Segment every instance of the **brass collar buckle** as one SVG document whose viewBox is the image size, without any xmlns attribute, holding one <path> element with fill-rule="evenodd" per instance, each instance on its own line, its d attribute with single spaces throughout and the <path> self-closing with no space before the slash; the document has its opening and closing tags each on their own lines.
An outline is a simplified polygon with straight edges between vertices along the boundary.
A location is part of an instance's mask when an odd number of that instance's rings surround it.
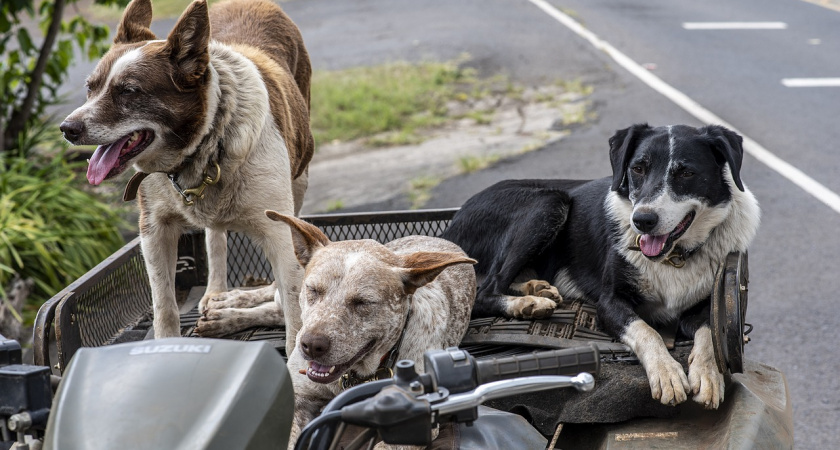
<svg viewBox="0 0 840 450">
<path fill-rule="evenodd" d="M 195 204 L 196 199 L 204 199 L 204 192 L 207 186 L 214 185 L 220 180 L 221 172 L 218 162 L 212 162 L 216 172 L 215 176 L 210 176 L 205 170 L 202 183 L 196 187 L 188 189 L 184 189 L 177 183 L 176 174 L 168 174 L 169 178 L 177 192 L 181 195 L 186 206 L 191 206 Z"/>
<path fill-rule="evenodd" d="M 684 267 L 686 262 L 685 256 L 682 251 L 677 251 L 682 249 L 675 248 L 662 262 L 666 264 L 669 264 L 674 267 L 679 269 Z"/>
</svg>

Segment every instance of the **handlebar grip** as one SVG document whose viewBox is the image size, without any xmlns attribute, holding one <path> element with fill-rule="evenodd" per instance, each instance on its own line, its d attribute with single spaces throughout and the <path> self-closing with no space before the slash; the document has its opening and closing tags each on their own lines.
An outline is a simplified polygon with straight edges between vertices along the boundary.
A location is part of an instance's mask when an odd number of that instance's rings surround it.
<svg viewBox="0 0 840 450">
<path fill-rule="evenodd" d="M 538 352 L 530 354 L 483 360 L 477 362 L 476 374 L 480 385 L 495 381 L 535 375 L 576 375 L 581 372 L 589 372 L 597 377 L 600 367 L 600 355 L 598 349 L 594 344 L 586 347 L 578 347 L 567 349 Z"/>
</svg>

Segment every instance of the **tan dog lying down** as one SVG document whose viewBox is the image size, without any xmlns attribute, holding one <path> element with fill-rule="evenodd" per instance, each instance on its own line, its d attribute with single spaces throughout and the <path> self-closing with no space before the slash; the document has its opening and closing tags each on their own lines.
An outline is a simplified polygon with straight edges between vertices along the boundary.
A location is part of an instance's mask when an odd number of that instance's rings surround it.
<svg viewBox="0 0 840 450">
<path fill-rule="evenodd" d="M 410 236 L 395 240 L 385 245 L 369 240 L 331 242 L 317 227 L 290 216 L 267 210 L 268 218 L 290 224 L 296 254 L 305 271 L 300 297 L 303 324 L 288 363 L 295 389 L 295 427 L 292 443 L 298 430 L 316 416 L 324 406 L 342 390 L 341 384 L 357 382 L 375 374 L 392 349 L 397 346 L 398 356 L 391 359 L 414 359 L 420 372 L 423 368 L 423 354 L 427 349 L 455 346 L 460 342 L 467 328 L 476 292 L 475 272 L 471 265 L 476 263 L 456 245 L 442 239 L 423 236 Z"/>
</svg>

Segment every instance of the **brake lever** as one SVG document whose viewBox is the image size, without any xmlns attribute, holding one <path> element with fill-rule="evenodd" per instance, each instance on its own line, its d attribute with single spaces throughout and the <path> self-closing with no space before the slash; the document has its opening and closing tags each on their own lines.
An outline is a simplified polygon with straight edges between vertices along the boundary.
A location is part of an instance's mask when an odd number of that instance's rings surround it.
<svg viewBox="0 0 840 450">
<path fill-rule="evenodd" d="M 436 399 L 431 404 L 431 410 L 439 416 L 442 416 L 477 407 L 483 403 L 490 400 L 527 393 L 567 387 L 573 387 L 579 391 L 584 392 L 592 391 L 595 384 L 594 377 L 590 374 L 585 372 L 573 377 L 563 376 L 535 376 L 497 381 L 481 385 L 469 392 L 449 395 L 448 397 Z"/>
</svg>

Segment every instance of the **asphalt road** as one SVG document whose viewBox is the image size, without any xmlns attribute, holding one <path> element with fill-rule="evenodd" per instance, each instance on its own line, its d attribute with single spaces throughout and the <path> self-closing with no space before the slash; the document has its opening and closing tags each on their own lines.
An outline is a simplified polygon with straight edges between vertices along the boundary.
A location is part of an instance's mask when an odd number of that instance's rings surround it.
<svg viewBox="0 0 840 450">
<path fill-rule="evenodd" d="M 444 181 L 434 191 L 428 207 L 460 206 L 471 195 L 500 180 L 511 178 L 594 178 L 610 175 L 607 140 L 616 130 L 635 123 L 703 125 L 700 121 L 634 77 L 605 54 L 526 0 L 426 0 L 422 2 L 407 0 L 303 0 L 282 3 L 284 8 L 301 29 L 315 69 L 332 69 L 398 60 L 451 60 L 467 52 L 481 75 L 505 73 L 520 83 L 536 85 L 562 79 L 580 79 L 595 87 L 590 99 L 597 118 L 551 146 L 501 162 L 488 169 Z M 840 12 L 797 0 L 761 0 L 693 2 L 608 0 L 548 0 L 637 62 L 646 65 L 658 76 L 834 192 L 840 192 L 840 166 L 833 150 L 840 139 L 840 88 L 787 88 L 780 80 L 797 77 L 840 77 Z M 840 289 L 840 279 L 833 264 L 840 249 L 839 214 L 750 155 L 744 159 L 742 178 L 759 199 L 763 213 L 762 226 L 750 252 L 750 299 L 747 320 L 755 326 L 745 356 L 782 369 L 787 377 L 794 409 L 796 448 L 807 449 L 835 448 L 840 431 L 840 386 L 836 348 L 840 342 L 840 316 L 835 295 Z M 783 21 L 788 27 L 774 30 L 685 30 L 683 22 L 732 21 Z M 363 206 L 363 210 L 404 209 L 409 203 L 400 195 L 387 202 Z M 155 22 L 154 30 L 163 37 L 173 21 Z M 89 68 L 77 69 L 75 85 L 79 86 Z"/>
<path fill-rule="evenodd" d="M 615 130 L 640 121 L 656 125 L 682 123 L 702 125 L 698 120 L 621 68 L 609 57 L 527 1 L 369 1 L 349 2 L 318 0 L 285 3 L 284 7 L 301 28 L 315 68 L 337 68 L 396 60 L 449 59 L 467 51 L 472 57 L 472 64 L 485 74 L 504 72 L 519 82 L 535 84 L 578 77 L 596 88 L 591 98 L 598 119 L 550 147 L 502 162 L 486 170 L 445 181 L 435 189 L 429 207 L 459 206 L 467 197 L 497 181 L 509 178 L 592 178 L 610 175 L 607 140 Z M 837 157 L 833 154 L 840 130 L 836 124 L 840 105 L 840 88 L 787 88 L 780 83 L 784 77 L 840 77 L 840 12 L 800 1 L 764 0 L 698 2 L 577 0 L 555 0 L 550 3 L 573 16 L 600 37 L 768 149 L 835 192 L 840 192 Z M 794 409 L 796 447 L 810 449 L 834 448 L 840 427 L 840 383 L 838 379 L 837 345 L 840 340 L 840 316 L 835 296 L 840 284 L 833 265 L 840 246 L 835 232 L 840 228 L 840 215 L 750 155 L 745 157 L 741 176 L 762 203 L 763 223 L 750 252 L 750 301 L 747 321 L 755 325 L 745 356 L 776 367 L 786 373 Z M 785 21 L 787 28 L 775 30 L 686 30 L 683 22 L 730 21 Z M 399 195 L 392 200 L 360 209 L 401 209 L 408 204 Z"/>
</svg>

